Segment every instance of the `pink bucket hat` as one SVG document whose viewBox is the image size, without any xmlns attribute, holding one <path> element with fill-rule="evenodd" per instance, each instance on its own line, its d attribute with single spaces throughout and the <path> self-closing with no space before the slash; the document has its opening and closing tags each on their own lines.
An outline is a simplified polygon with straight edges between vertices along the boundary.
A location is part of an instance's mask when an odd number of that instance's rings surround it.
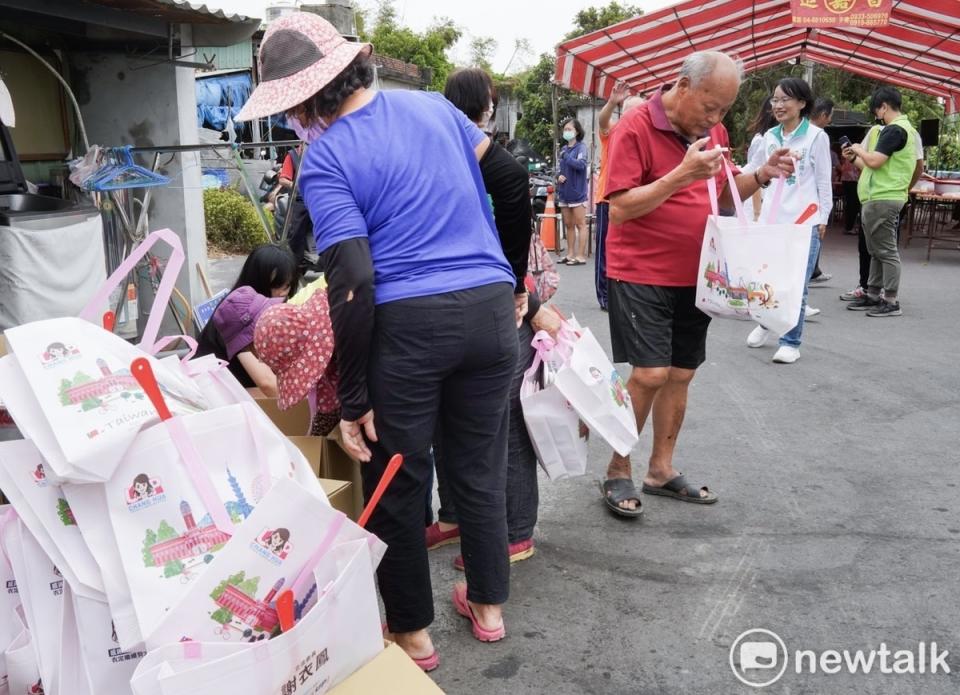
<svg viewBox="0 0 960 695">
<path fill-rule="evenodd" d="M 266 31 L 259 52 L 259 66 L 260 82 L 236 117 L 235 121 L 244 121 L 284 112 L 302 103 L 325 87 L 360 54 L 370 54 L 372 48 L 370 44 L 350 42 L 341 36 L 333 25 L 315 14 L 297 11 L 273 22 Z"/>
<path fill-rule="evenodd" d="M 326 291 L 316 291 L 303 305 L 279 304 L 264 311 L 257 321 L 254 333 L 254 344 L 257 355 L 276 374 L 278 386 L 278 406 L 280 410 L 285 410 L 299 403 L 321 382 L 330 382 L 331 366 L 334 349 L 334 340 Z"/>
</svg>

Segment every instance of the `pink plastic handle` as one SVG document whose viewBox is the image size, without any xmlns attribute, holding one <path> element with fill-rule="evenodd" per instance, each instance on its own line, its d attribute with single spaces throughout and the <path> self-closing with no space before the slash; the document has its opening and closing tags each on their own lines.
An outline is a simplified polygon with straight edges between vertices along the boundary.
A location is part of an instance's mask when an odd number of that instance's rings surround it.
<svg viewBox="0 0 960 695">
<path fill-rule="evenodd" d="M 79 317 L 95 323 L 102 317 L 102 312 L 108 301 L 111 293 L 126 279 L 129 274 L 159 240 L 165 241 L 172 249 L 144 329 L 140 347 L 146 349 L 156 343 L 161 323 L 181 269 L 185 260 L 185 255 L 179 238 L 171 229 L 161 229 L 153 232 L 144 239 L 114 271 L 80 313 Z"/>
<path fill-rule="evenodd" d="M 189 348 L 187 355 L 181 361 L 185 363 L 193 357 L 196 353 L 198 348 L 198 344 L 196 340 L 190 336 L 184 335 L 173 335 L 162 338 L 151 347 L 150 354 L 156 355 L 169 345 L 179 340 L 184 342 Z"/>
<path fill-rule="evenodd" d="M 346 521 L 346 516 L 341 512 L 336 512 L 335 516 L 326 533 L 317 548 L 308 559 L 289 588 L 296 595 L 302 593 L 302 589 L 311 577 L 315 568 L 333 545 L 341 529 Z"/>
<path fill-rule="evenodd" d="M 746 224 L 747 219 L 732 170 L 728 158 L 722 157 L 724 170 L 727 178 L 737 217 L 740 222 Z M 719 211 L 718 192 L 715 177 L 711 176 L 707 181 L 708 192 L 711 205 L 711 211 L 714 216 L 719 216 Z"/>
<path fill-rule="evenodd" d="M 134 360 L 131 365 L 131 373 L 147 394 L 167 428 L 168 432 L 179 454 L 185 469 L 216 527 L 221 531 L 229 535 L 233 534 L 233 524 L 204 465 L 201 457 L 183 423 L 182 418 L 173 418 L 167 406 L 148 359 L 140 357 Z"/>
<path fill-rule="evenodd" d="M 180 455 L 181 461 L 199 496 L 217 529 L 228 535 L 233 536 L 234 526 L 219 496 L 200 455 L 190 435 L 185 428 L 182 418 L 176 417 L 165 421 L 168 432 Z"/>
</svg>

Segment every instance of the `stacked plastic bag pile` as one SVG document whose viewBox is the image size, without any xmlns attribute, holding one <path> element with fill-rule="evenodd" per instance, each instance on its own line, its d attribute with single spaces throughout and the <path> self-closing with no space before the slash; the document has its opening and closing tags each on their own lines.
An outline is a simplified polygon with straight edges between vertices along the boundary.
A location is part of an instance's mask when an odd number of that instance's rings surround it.
<svg viewBox="0 0 960 695">
<path fill-rule="evenodd" d="M 39 321 L 5 331 L 9 354 L 0 360 L 0 400 L 23 438 L 0 442 L 0 488 L 12 504 L 0 507 L 0 694 L 97 695 L 324 693 L 380 653 L 383 645 L 373 574 L 386 546 L 332 508 L 306 460 L 258 407 L 220 361 L 212 357 L 183 360 L 153 357 L 167 341 L 156 341 L 160 320 L 182 259 L 176 235 L 164 230 L 154 233 L 110 279 L 80 317 Z M 151 245 L 161 238 L 175 247 L 140 346 L 131 345 L 100 326 L 108 296 Z"/>
</svg>

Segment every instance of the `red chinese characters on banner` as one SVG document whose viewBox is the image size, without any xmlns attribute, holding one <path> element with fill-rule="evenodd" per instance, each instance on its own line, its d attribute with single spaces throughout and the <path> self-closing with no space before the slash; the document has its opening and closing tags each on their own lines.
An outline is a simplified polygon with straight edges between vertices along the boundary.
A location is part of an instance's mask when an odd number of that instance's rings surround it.
<svg viewBox="0 0 960 695">
<path fill-rule="evenodd" d="M 893 0 L 791 0 L 792 22 L 795 26 L 816 27 L 877 27 L 888 25 Z"/>
</svg>

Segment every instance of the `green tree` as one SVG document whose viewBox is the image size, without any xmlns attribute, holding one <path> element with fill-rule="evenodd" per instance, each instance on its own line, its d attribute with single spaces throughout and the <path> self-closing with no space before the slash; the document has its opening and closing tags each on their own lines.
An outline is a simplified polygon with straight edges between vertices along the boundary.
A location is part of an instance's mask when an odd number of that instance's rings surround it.
<svg viewBox="0 0 960 695">
<path fill-rule="evenodd" d="M 228 585 L 238 586 L 245 580 L 245 572 L 241 570 L 241 571 L 220 582 L 211 593 L 210 595 L 214 600 L 218 600 L 225 590 Z"/>
<path fill-rule="evenodd" d="M 70 406 L 71 402 L 68 393 L 72 385 L 69 379 L 62 379 L 59 388 L 59 397 L 60 401 L 63 406 Z"/>
<path fill-rule="evenodd" d="M 535 151 L 544 156 L 552 154 L 554 137 L 552 98 L 552 82 L 555 71 L 555 55 L 545 53 L 541 55 L 537 65 L 518 75 L 516 92 L 520 102 L 522 116 L 516 125 L 516 137 L 528 140 Z"/>
<path fill-rule="evenodd" d="M 157 537 L 158 542 L 172 539 L 178 536 L 177 532 L 164 520 L 162 520 L 158 528 Z"/>
<path fill-rule="evenodd" d="M 177 576 L 183 573 L 184 567 L 183 563 L 179 560 L 174 560 L 166 563 L 164 566 L 164 577 L 170 577 Z"/>
<path fill-rule="evenodd" d="M 237 587 L 241 592 L 251 597 L 256 597 L 259 585 L 260 577 L 253 577 L 238 584 Z"/>
<path fill-rule="evenodd" d="M 470 42 L 470 65 L 481 68 L 488 72 L 492 72 L 492 58 L 497 49 L 497 41 L 491 37 L 473 37 Z"/>
<path fill-rule="evenodd" d="M 151 550 L 152 546 L 157 543 L 157 534 L 151 529 L 147 529 L 145 535 L 143 546 L 143 556 L 145 567 L 151 567 L 156 565 Z"/>
<path fill-rule="evenodd" d="M 233 617 L 233 613 L 225 608 L 219 608 L 211 614 L 211 619 L 212 619 L 222 625 L 224 625 L 232 621 Z"/>
<path fill-rule="evenodd" d="M 431 75 L 430 89 L 442 92 L 447 76 L 455 68 L 446 53 L 460 38 L 462 33 L 452 20 L 445 18 L 438 18 L 423 32 L 416 32 L 399 24 L 397 13 L 392 0 L 383 0 L 379 6 L 372 32 L 364 32 L 361 38 L 372 43 L 377 53 L 417 65 L 423 70 L 429 70 Z"/>
<path fill-rule="evenodd" d="M 563 40 L 569 40 L 601 29 L 634 17 L 640 16 L 643 12 L 640 7 L 627 4 L 621 4 L 615 1 L 605 6 L 597 7 L 592 6 L 578 12 L 574 19 L 574 29 L 565 36 Z"/>
</svg>

